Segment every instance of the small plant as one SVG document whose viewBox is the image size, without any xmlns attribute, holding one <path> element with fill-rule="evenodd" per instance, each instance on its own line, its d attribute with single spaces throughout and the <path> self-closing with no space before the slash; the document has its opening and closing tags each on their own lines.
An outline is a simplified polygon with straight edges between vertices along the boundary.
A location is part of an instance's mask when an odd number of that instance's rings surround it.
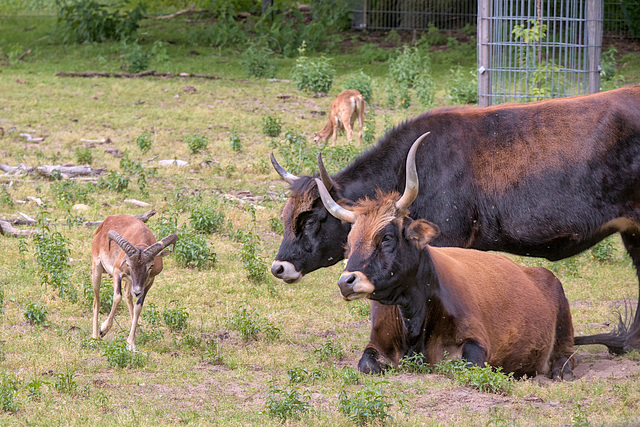
<svg viewBox="0 0 640 427">
<path fill-rule="evenodd" d="M 344 83 L 343 88 L 344 90 L 348 90 L 353 89 L 359 91 L 362 95 L 367 103 L 371 103 L 373 98 L 372 97 L 373 92 L 372 89 L 372 84 L 371 77 L 361 71 L 360 72 L 348 76 Z"/>
<path fill-rule="evenodd" d="M 434 46 L 442 45 L 446 44 L 447 40 L 446 35 L 441 32 L 434 24 L 430 22 L 427 28 L 427 33 L 425 37 L 425 40 L 429 45 Z"/>
<path fill-rule="evenodd" d="M 268 222 L 271 230 L 278 234 L 282 235 L 284 232 L 284 226 L 281 219 L 278 217 L 271 217 Z"/>
<path fill-rule="evenodd" d="M 603 263 L 608 262 L 612 260 L 615 253 L 615 246 L 611 238 L 606 238 L 598 243 L 590 249 L 590 253 L 591 257 L 599 262 Z"/>
<path fill-rule="evenodd" d="M 233 151 L 239 154 L 242 150 L 242 142 L 236 130 L 235 129 L 231 131 L 230 140 L 230 145 Z"/>
<path fill-rule="evenodd" d="M 388 411 L 394 404 L 389 402 L 389 398 L 384 392 L 381 387 L 372 388 L 368 386 L 356 391 L 353 396 L 348 396 L 345 390 L 340 391 L 338 397 L 339 401 L 338 406 L 339 411 L 346 415 L 348 419 L 357 425 L 362 426 L 368 423 L 379 422 L 383 423 L 388 419 L 393 419 Z M 385 382 L 380 382 L 375 384 L 378 386 Z"/>
<path fill-rule="evenodd" d="M 92 151 L 89 147 L 79 147 L 75 149 L 75 153 L 77 162 L 79 165 L 88 164 L 86 165 L 91 165 L 93 160 Z"/>
<path fill-rule="evenodd" d="M 310 402 L 311 396 L 308 390 L 302 393 L 297 388 L 293 387 L 282 389 L 275 385 L 267 392 L 266 401 L 266 413 L 269 417 L 277 419 L 282 422 L 291 419 L 299 420 L 303 415 L 308 414 L 312 406 Z"/>
<path fill-rule="evenodd" d="M 33 400 L 37 401 L 41 399 L 42 393 L 42 386 L 46 383 L 39 379 L 35 378 L 25 384 L 25 388 L 27 392 L 28 397 Z"/>
<path fill-rule="evenodd" d="M 162 315 L 160 311 L 157 307 L 155 303 L 150 303 L 145 307 L 145 311 L 142 313 L 142 317 L 153 327 L 157 327 L 160 326 L 162 319 Z"/>
<path fill-rule="evenodd" d="M 0 374 L 0 406 L 4 412 L 16 412 L 20 406 L 17 401 L 18 389 L 18 381 L 15 376 L 2 371 Z"/>
<path fill-rule="evenodd" d="M 275 339 L 279 337 L 281 333 L 281 331 L 259 315 L 256 311 L 243 306 L 243 307 L 234 313 L 234 314 L 227 322 L 228 327 L 239 332 L 245 341 L 256 338 L 261 332 L 269 339 Z"/>
<path fill-rule="evenodd" d="M 60 298 L 68 298 L 74 303 L 77 299 L 77 292 L 70 282 L 69 250 L 67 246 L 70 242 L 58 232 L 51 232 L 48 226 L 41 226 L 33 236 L 36 250 L 36 260 L 39 266 L 40 282 L 45 286 L 50 285 L 59 292 Z"/>
<path fill-rule="evenodd" d="M 339 359 L 344 356 L 344 350 L 342 346 L 339 342 L 335 341 L 327 341 L 320 346 L 320 348 L 314 350 L 314 352 L 318 357 L 320 361 L 329 361 Z"/>
<path fill-rule="evenodd" d="M 406 372 L 422 374 L 426 374 L 431 373 L 433 369 L 429 365 L 424 362 L 424 357 L 422 353 L 416 353 L 412 355 L 406 355 L 401 359 L 400 363 L 400 367 L 401 371 Z"/>
<path fill-rule="evenodd" d="M 277 67 L 272 50 L 265 46 L 257 45 L 254 44 L 249 46 L 241 55 L 241 64 L 249 77 L 257 77 L 274 78 L 277 68 Z"/>
<path fill-rule="evenodd" d="M 4 314 L 5 310 L 5 295 L 4 290 L 1 286 L 0 289 L 0 315 Z"/>
<path fill-rule="evenodd" d="M 195 231 L 200 233 L 209 234 L 223 230 L 225 223 L 225 214 L 218 212 L 212 204 L 207 205 L 196 205 L 191 212 L 190 217 L 190 222 L 191 226 Z"/>
<path fill-rule="evenodd" d="M 66 370 L 65 372 L 55 375 L 55 381 L 53 385 L 56 391 L 62 393 L 71 394 L 75 393 L 77 388 L 77 384 L 75 380 L 74 381 L 75 372 L 70 370 Z"/>
<path fill-rule="evenodd" d="M 361 300 L 357 300 L 349 303 L 347 306 L 348 311 L 353 318 L 360 319 L 365 319 L 369 318 L 370 314 L 370 305 L 367 301 Z"/>
<path fill-rule="evenodd" d="M 204 354 L 202 359 L 208 363 L 214 364 L 218 364 L 222 362 L 222 356 L 220 350 L 220 346 L 216 339 L 210 339 L 206 341 Z"/>
<path fill-rule="evenodd" d="M 0 193 L 0 206 L 13 207 L 14 203 L 13 204 L 13 200 L 6 187 L 2 186 Z"/>
<path fill-rule="evenodd" d="M 28 302 L 25 307 L 24 314 L 26 320 L 29 324 L 36 325 L 43 325 L 47 320 L 48 307 L 42 306 L 37 303 L 33 302 Z"/>
<path fill-rule="evenodd" d="M 144 132 L 136 138 L 136 144 L 139 150 L 143 153 L 147 153 L 150 149 L 152 145 L 152 134 L 148 132 Z"/>
<path fill-rule="evenodd" d="M 297 368 L 292 368 L 287 371 L 287 375 L 289 379 L 290 383 L 308 383 L 313 382 L 317 379 L 322 379 L 326 377 L 324 373 L 318 370 L 309 370 L 305 368 L 295 367 Z"/>
<path fill-rule="evenodd" d="M 203 135 L 198 132 L 197 133 L 186 135 L 185 140 L 190 151 L 193 155 L 199 152 L 199 151 L 203 151 L 207 149 L 209 142 L 207 135 Z"/>
<path fill-rule="evenodd" d="M 262 129 L 265 136 L 274 138 L 279 136 L 281 132 L 282 128 L 282 123 L 281 118 L 275 115 L 263 115 L 263 125 Z"/>
<path fill-rule="evenodd" d="M 459 371 L 454 374 L 455 380 L 462 385 L 468 386 L 483 392 L 502 394 L 509 394 L 513 385 L 513 377 L 511 373 L 507 375 L 503 373 L 501 367 L 493 368 L 485 363 L 485 367 L 473 366 L 467 367 Z"/>
<path fill-rule="evenodd" d="M 92 190 L 93 185 L 89 186 L 81 184 L 75 181 L 67 180 L 62 180 L 60 181 L 54 181 L 51 186 L 52 191 L 54 194 L 57 201 L 63 206 L 69 206 L 74 203 L 80 202 L 81 203 L 90 203 Z"/>
<path fill-rule="evenodd" d="M 136 41 L 129 43 L 126 41 L 122 41 L 122 48 L 123 52 L 121 56 L 122 64 L 122 69 L 130 73 L 137 73 L 149 69 L 150 59 L 149 53 L 144 51 L 140 45 Z"/>
<path fill-rule="evenodd" d="M 363 133 L 363 145 L 370 145 L 374 143 L 376 139 L 376 119 L 375 115 L 372 110 L 367 116 L 363 125 L 364 126 Z"/>
<path fill-rule="evenodd" d="M 186 328 L 189 314 L 184 308 L 180 307 L 174 308 L 165 308 L 162 312 L 162 316 L 165 323 L 169 328 L 170 330 L 175 332 L 180 331 Z"/>
<path fill-rule="evenodd" d="M 335 74 L 335 70 L 331 64 L 329 59 L 323 56 L 315 59 L 308 58 L 305 54 L 305 43 L 299 48 L 300 55 L 297 59 L 291 74 L 291 78 L 298 90 L 315 93 L 328 93 L 331 88 Z"/>
<path fill-rule="evenodd" d="M 114 191 L 120 193 L 126 191 L 129 185 L 130 181 L 127 177 L 113 170 L 110 170 L 105 177 L 100 177 L 98 180 L 98 186 L 103 189 Z"/>
<path fill-rule="evenodd" d="M 127 344 L 124 338 L 117 338 L 110 343 L 105 343 L 103 347 L 103 356 L 107 358 L 108 365 L 112 367 L 128 368 L 140 368 L 144 366 L 148 360 L 148 356 L 141 352 L 131 351 L 126 348 Z"/>
<path fill-rule="evenodd" d="M 460 66 L 455 66 L 451 71 L 452 77 L 448 81 L 445 97 L 453 104 L 473 104 L 477 103 L 477 75 L 474 71 L 467 72 Z"/>
<path fill-rule="evenodd" d="M 389 67 L 390 80 L 388 81 L 386 90 L 388 99 L 387 100 L 392 107 L 398 98 L 400 107 L 407 108 L 411 105 L 411 92 L 414 91 L 419 100 L 424 107 L 429 108 L 433 105 L 435 88 L 431 76 L 431 58 L 428 50 L 424 47 L 413 46 L 411 47 L 405 45 L 403 48 L 398 50 L 396 56 L 390 60 Z"/>
<path fill-rule="evenodd" d="M 154 177 L 157 173 L 157 168 L 147 168 L 143 167 L 142 163 L 136 160 L 132 160 L 129 156 L 129 153 L 126 149 L 120 161 L 120 166 L 125 173 L 132 175 L 136 177 L 136 181 L 141 192 L 146 193 L 147 181 L 147 177 Z"/>
<path fill-rule="evenodd" d="M 100 390 L 94 394 L 93 399 L 94 403 L 97 407 L 103 411 L 106 411 L 108 407 L 109 402 L 109 398 L 107 394 Z"/>
<path fill-rule="evenodd" d="M 343 386 L 345 386 L 360 383 L 360 373 L 356 370 L 350 367 L 345 367 L 339 371 L 335 371 L 335 375 L 339 378 Z"/>
<path fill-rule="evenodd" d="M 179 234 L 179 238 L 175 245 L 174 256 L 177 262 L 182 266 L 188 268 L 204 269 L 214 265 L 216 261 L 216 255 L 212 250 L 206 240 L 202 235 L 190 233 L 182 230 Z"/>
<path fill-rule="evenodd" d="M 248 279 L 255 283 L 262 283 L 266 281 L 268 276 L 268 266 L 264 259 L 260 254 L 260 245 L 258 237 L 249 232 L 244 235 L 243 244 L 241 251 L 241 255 L 243 266 L 247 272 Z"/>
</svg>

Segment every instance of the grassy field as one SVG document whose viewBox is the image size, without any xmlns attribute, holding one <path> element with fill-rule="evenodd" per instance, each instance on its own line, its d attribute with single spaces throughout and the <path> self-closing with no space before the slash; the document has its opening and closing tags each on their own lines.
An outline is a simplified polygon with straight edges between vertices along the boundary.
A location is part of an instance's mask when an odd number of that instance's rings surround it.
<svg viewBox="0 0 640 427">
<path fill-rule="evenodd" d="M 337 75 L 328 97 L 317 98 L 297 90 L 288 78 L 295 59 L 279 58 L 275 82 L 247 77 L 239 61 L 240 51 L 187 45 L 185 36 L 190 20 L 142 21 L 140 44 L 150 49 L 155 40 L 164 40 L 165 57 L 150 64 L 156 71 L 210 74 L 220 78 L 72 78 L 55 76 L 58 71 L 120 71 L 124 46 L 119 43 L 61 45 L 50 34 L 56 22 L 52 17 L 0 16 L 0 128 L 0 165 L 90 164 L 108 171 L 93 183 L 80 180 L 51 180 L 38 175 L 0 175 L 0 218 L 14 219 L 23 214 L 40 220 L 40 225 L 19 227 L 39 230 L 37 239 L 0 236 L 0 367 L 0 425 L 165 425 L 169 424 L 276 425 L 348 425 L 356 422 L 340 409 L 358 408 L 363 420 L 399 425 L 615 425 L 640 423 L 640 370 L 638 353 L 613 358 L 597 347 L 578 350 L 578 380 L 556 384 L 541 378 L 511 383 L 500 393 L 484 393 L 449 376 L 398 371 L 381 376 L 361 376 L 354 370 L 369 336 L 368 305 L 364 301 L 345 303 L 335 283 L 343 264 L 316 272 L 294 285 L 279 283 L 267 271 L 281 240 L 279 214 L 287 196 L 287 186 L 270 167 L 269 152 L 282 153 L 286 131 L 312 140 L 312 132 L 322 128 L 330 103 L 347 76 L 361 70 L 373 77 L 373 98 L 368 114 L 375 112 L 375 134 L 423 111 L 417 103 L 406 109 L 389 108 L 385 102 L 386 63 L 365 61 L 360 47 L 368 41 L 361 33 L 346 33 L 331 56 Z M 175 255 L 165 258 L 165 268 L 146 298 L 137 338 L 138 354 L 121 349 L 129 327 L 128 311 L 121 306 L 114 328 L 100 343 L 91 339 L 90 247 L 94 229 L 81 223 L 117 214 L 139 214 L 147 211 L 124 200 L 135 199 L 149 203 L 158 213 L 148 222 L 158 238 L 176 228 L 190 245 L 185 250 L 200 257 L 204 241 L 217 259 L 198 268 L 184 267 Z M 551 267 L 562 281 L 571 305 L 577 335 L 611 331 L 627 299 L 635 306 L 638 290 L 636 277 L 617 237 L 591 251 L 559 263 L 515 257 L 519 263 Z M 436 84 L 436 104 L 444 105 L 449 68 L 456 63 L 472 71 L 476 58 L 463 55 L 464 47 L 456 49 L 433 48 L 433 78 Z M 639 52 L 627 52 L 618 68 L 627 85 L 640 82 Z M 275 140 L 263 135 L 263 117 L 279 116 L 284 130 Z M 335 154 L 329 172 L 358 150 L 333 150 L 308 142 L 309 148 Z M 216 223 L 212 233 L 195 233 L 196 223 L 204 219 Z M 63 281 L 43 277 L 44 265 L 60 269 Z M 188 161 L 187 167 L 159 166 L 160 159 Z M 195 141 L 208 141 L 207 147 L 193 153 L 188 146 Z M 28 142 L 21 132 L 45 138 L 43 142 Z M 118 179 L 130 181 L 127 190 L 118 191 Z M 145 152 L 139 148 L 145 139 L 151 148 Z M 240 141 L 241 149 L 233 150 L 231 141 Z M 79 203 L 87 206 L 86 211 L 72 208 Z M 483 383 L 504 379 L 490 376 Z"/>
</svg>

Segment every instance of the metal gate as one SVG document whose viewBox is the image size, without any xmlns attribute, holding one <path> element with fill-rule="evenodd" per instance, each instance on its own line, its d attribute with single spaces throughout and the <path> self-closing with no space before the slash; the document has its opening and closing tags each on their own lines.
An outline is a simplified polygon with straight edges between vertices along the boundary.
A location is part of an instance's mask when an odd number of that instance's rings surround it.
<svg viewBox="0 0 640 427">
<path fill-rule="evenodd" d="M 507 102 L 527 102 L 547 98 L 570 96 L 600 91 L 600 58 L 602 43 L 602 20 L 603 0 L 479 0 L 478 7 L 478 105 L 486 106 Z"/>
</svg>

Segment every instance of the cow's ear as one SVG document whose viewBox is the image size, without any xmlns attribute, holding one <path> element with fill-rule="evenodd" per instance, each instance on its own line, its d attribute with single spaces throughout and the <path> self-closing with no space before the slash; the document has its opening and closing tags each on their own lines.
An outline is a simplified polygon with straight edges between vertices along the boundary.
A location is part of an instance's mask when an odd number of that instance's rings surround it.
<svg viewBox="0 0 640 427">
<path fill-rule="evenodd" d="M 418 249 L 423 249 L 436 237 L 440 234 L 439 228 L 434 224 L 423 219 L 419 219 L 411 222 L 406 231 L 406 238 L 411 242 L 415 244 Z"/>
</svg>

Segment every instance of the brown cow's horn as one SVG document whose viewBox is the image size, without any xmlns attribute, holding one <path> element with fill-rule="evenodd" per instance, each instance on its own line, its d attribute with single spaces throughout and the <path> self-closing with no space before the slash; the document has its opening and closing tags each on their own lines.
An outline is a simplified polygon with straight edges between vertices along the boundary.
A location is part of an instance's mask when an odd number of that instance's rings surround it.
<svg viewBox="0 0 640 427">
<path fill-rule="evenodd" d="M 318 166 L 321 178 L 323 183 L 327 190 L 328 191 L 330 191 L 333 187 L 333 181 L 327 171 L 323 163 L 321 153 L 319 153 L 318 156 Z"/>
<path fill-rule="evenodd" d="M 287 182 L 291 185 L 299 178 L 285 170 L 282 166 L 279 165 L 274 156 L 272 152 L 270 156 L 271 161 L 274 168 L 279 175 Z"/>
<path fill-rule="evenodd" d="M 123 237 L 117 232 L 114 230 L 110 230 L 108 233 L 108 241 L 115 241 L 129 257 L 130 257 L 137 253 L 138 249 L 133 246 L 128 240 Z"/>
<path fill-rule="evenodd" d="M 170 245 L 175 243 L 178 238 L 176 234 L 171 234 L 166 237 L 160 241 L 153 244 L 144 250 L 142 253 L 149 258 L 153 258 L 161 252 L 165 248 Z"/>
<path fill-rule="evenodd" d="M 406 208 L 408 208 L 418 195 L 419 185 L 415 159 L 418 146 L 422 141 L 430 132 L 427 132 L 418 138 L 413 144 L 407 156 L 406 169 L 406 184 L 404 193 L 400 199 L 395 204 L 396 209 L 400 210 Z"/>
<path fill-rule="evenodd" d="M 317 184 L 320 195 L 323 203 L 326 209 L 335 217 L 339 219 L 347 222 L 354 223 L 357 217 L 353 212 L 342 207 L 335 202 L 331 196 L 323 183 L 320 179 L 316 178 L 315 180 Z"/>
</svg>

